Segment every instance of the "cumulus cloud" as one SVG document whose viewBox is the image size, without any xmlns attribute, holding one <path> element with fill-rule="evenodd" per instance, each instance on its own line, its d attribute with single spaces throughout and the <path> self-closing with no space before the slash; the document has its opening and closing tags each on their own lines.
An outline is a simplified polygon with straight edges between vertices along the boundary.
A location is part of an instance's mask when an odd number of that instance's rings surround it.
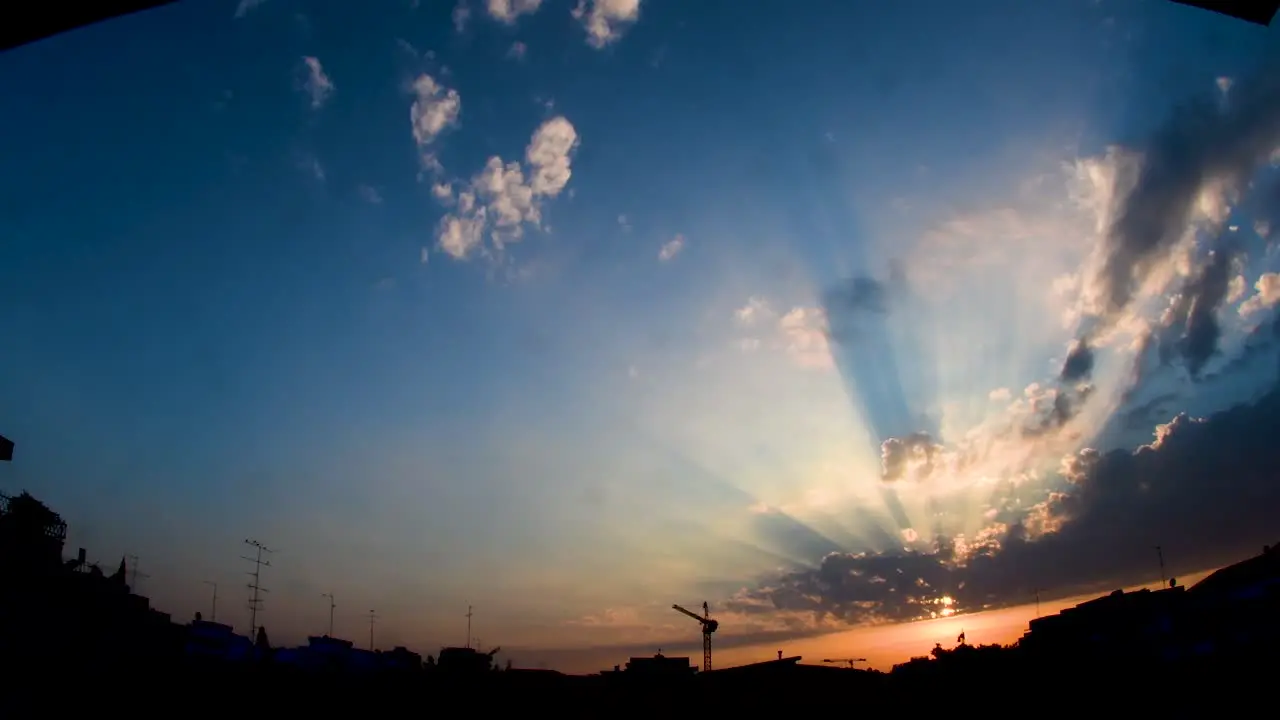
<svg viewBox="0 0 1280 720">
<path fill-rule="evenodd" d="M 783 353 L 798 367 L 814 370 L 830 369 L 833 365 L 828 336 L 828 324 L 824 310 L 819 307 L 796 305 L 780 313 L 764 298 L 754 295 L 733 312 L 734 322 L 743 334 L 737 338 L 737 344 L 745 352 L 753 352 L 764 346 Z"/>
<path fill-rule="evenodd" d="M 637 21 L 639 17 L 640 0 L 580 0 L 572 11 L 572 16 L 581 23 L 587 34 L 588 43 L 592 48 L 600 49 L 619 39 L 626 28 Z"/>
<path fill-rule="evenodd" d="M 535 13 L 539 8 L 543 0 L 486 0 L 486 9 L 489 16 L 495 20 L 507 24 L 514 24 L 520 16 Z"/>
<path fill-rule="evenodd" d="M 678 234 L 662 245 L 659 251 L 658 258 L 661 262 L 666 262 L 672 260 L 683 250 L 685 242 L 683 235 Z"/>
<path fill-rule="evenodd" d="M 422 74 L 413 82 L 413 90 L 415 97 L 410 109 L 410 117 L 413 136 L 418 148 L 424 167 L 439 173 L 442 169 L 434 151 L 433 145 L 436 140 L 446 129 L 457 125 L 461 109 L 460 96 L 455 89 L 444 87 L 428 74 Z"/>
<path fill-rule="evenodd" d="M 1268 439 L 1280 417 L 1280 284 L 1263 232 L 1248 238 L 1237 229 L 1278 208 L 1263 176 L 1280 145 L 1280 93 L 1274 80 L 1262 78 L 1263 85 L 1235 82 L 1228 97 L 1182 107 L 1153 140 L 1134 149 L 1112 148 L 1105 157 L 1076 161 L 1068 215 L 1048 215 L 1049 224 L 1005 210 L 950 221 L 923 241 L 910 267 L 913 285 L 861 276 L 836 285 L 823 297 L 837 359 L 854 393 L 868 387 L 878 393 L 862 412 L 879 444 L 885 517 L 851 517 L 868 541 L 811 558 L 815 566 L 778 572 L 737 593 L 730 605 L 742 613 L 808 613 L 816 622 L 866 622 L 911 620 L 1023 603 L 1035 587 L 1066 595 L 1156 579 L 1153 545 L 1161 545 L 1171 569 L 1185 574 L 1235 560 L 1277 540 L 1272 519 L 1280 508 L 1280 484 L 1273 481 L 1280 450 Z M 1043 297 L 1046 311 L 1065 309 L 1062 326 L 1023 328 L 1052 341 L 1069 338 L 1045 379 L 1017 392 L 1002 386 L 977 399 L 980 419 L 939 423 L 942 433 L 927 427 L 903 390 L 917 381 L 902 368 L 920 353 L 900 351 L 922 317 L 910 309 L 917 290 L 942 303 L 968 300 L 1004 266 L 1009 237 L 1034 238 L 1042 258 L 1058 252 L 1057 266 L 1008 267 L 1017 282 L 1033 277 L 1020 298 Z M 740 307 L 734 319 L 743 332 L 759 338 L 778 315 L 759 299 Z M 922 525 L 920 512 L 902 513 L 901 496 L 926 513 L 933 527 Z M 1144 427 L 1151 435 L 1139 445 L 1122 432 Z M 1203 419 L 1179 412 L 1189 401 L 1203 408 Z M 1170 366 L 1186 371 L 1177 379 L 1160 374 Z M 1232 386 L 1237 395 L 1222 401 L 1216 395 Z M 966 269 L 982 280 L 956 278 Z M 1060 247 L 1043 241 L 1061 235 Z M 1258 382 L 1272 383 L 1248 396 Z"/>
<path fill-rule="evenodd" d="M 572 176 L 571 159 L 579 141 L 573 125 L 564 117 L 555 117 L 546 121 L 534 132 L 525 152 L 524 164 L 494 156 L 487 161 L 484 167 L 457 191 L 450 185 L 438 184 L 432 188 L 437 198 L 452 204 L 452 211 L 442 218 L 436 233 L 439 249 L 460 261 L 480 252 L 499 254 L 507 244 L 521 240 L 526 227 L 542 227 L 542 203 L 561 194 Z"/>
<path fill-rule="evenodd" d="M 302 83 L 303 88 L 310 98 L 312 109 L 320 109 L 327 101 L 335 90 L 335 86 L 324 70 L 318 58 L 306 55 L 303 59 L 305 71 L 305 76 Z"/>
<path fill-rule="evenodd" d="M 1064 458 L 1061 485 L 1047 491 L 1042 501 L 1016 512 L 998 510 L 996 522 L 973 536 L 936 537 L 929 549 L 827 554 L 816 568 L 783 573 L 737 595 L 730 605 L 743 611 L 807 611 L 819 619 L 833 616 L 845 622 L 905 621 L 939 616 L 944 609 L 965 612 L 1026 602 L 1035 587 L 1063 594 L 1103 589 L 1154 576 L 1153 545 L 1162 544 L 1172 569 L 1188 573 L 1241 558 L 1278 539 L 1272 519 L 1280 508 L 1280 484 L 1274 482 L 1272 470 L 1280 460 L 1280 447 L 1270 441 L 1271 428 L 1280 422 L 1280 388 L 1273 389 L 1254 404 L 1235 407 L 1202 421 L 1180 414 L 1155 429 L 1152 441 L 1134 451 L 1083 449 Z"/>
<path fill-rule="evenodd" d="M 1238 309 L 1238 313 L 1242 316 L 1251 316 L 1265 309 L 1273 307 L 1280 302 L 1280 273 L 1266 272 L 1259 277 L 1254 286 L 1256 293 L 1243 302 Z"/>
<path fill-rule="evenodd" d="M 1136 152 L 1118 183 L 1114 206 L 1108 214 L 1104 235 L 1096 253 L 1083 295 L 1086 305 L 1078 346 L 1066 361 L 1077 369 L 1089 365 L 1093 341 L 1123 322 L 1134 301 L 1164 287 L 1170 279 L 1186 276 L 1187 255 L 1194 247 L 1198 231 L 1221 232 L 1230 211 L 1230 201 L 1266 163 L 1280 143 L 1280 96 L 1275 79 L 1261 76 L 1248 83 L 1233 84 L 1229 103 L 1199 101 L 1182 104 L 1153 138 Z M 1201 348 L 1191 351 L 1192 362 L 1203 353 Z M 1063 379 L 1076 379 L 1064 366 Z M 1212 335 L 1211 329 L 1201 323 L 1200 332 Z"/>
</svg>

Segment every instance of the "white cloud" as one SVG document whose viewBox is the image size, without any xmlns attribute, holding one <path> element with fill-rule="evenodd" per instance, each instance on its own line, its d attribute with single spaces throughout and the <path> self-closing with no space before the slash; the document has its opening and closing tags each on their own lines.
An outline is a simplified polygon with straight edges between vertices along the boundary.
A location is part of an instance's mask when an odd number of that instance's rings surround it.
<svg viewBox="0 0 1280 720">
<path fill-rule="evenodd" d="M 508 51 L 507 56 L 517 60 L 523 60 L 527 52 L 527 47 L 525 43 L 516 40 L 511 46 Z"/>
<path fill-rule="evenodd" d="M 1225 76 L 1221 76 L 1216 79 L 1216 84 L 1220 92 L 1224 95 L 1228 93 L 1233 84 L 1233 79 Z"/>
<path fill-rule="evenodd" d="M 786 313 L 779 321 L 778 325 L 783 334 L 785 350 L 794 362 L 803 367 L 813 369 L 827 369 L 834 366 L 827 335 L 828 324 L 825 313 L 820 307 L 795 307 Z"/>
<path fill-rule="evenodd" d="M 578 143 L 577 131 L 565 117 L 555 117 L 545 122 L 534 132 L 526 149 L 524 166 L 515 161 L 507 162 L 496 156 L 490 158 L 482 169 L 457 194 L 453 211 L 441 220 L 438 230 L 439 248 L 456 259 L 462 260 L 484 250 L 486 238 L 495 252 L 501 252 L 506 244 L 520 240 L 527 225 L 542 227 L 542 200 L 555 197 L 562 191 L 572 175 L 571 157 Z M 434 189 L 437 197 L 443 200 L 454 197 L 452 187 L 437 185 Z"/>
<path fill-rule="evenodd" d="M 665 262 L 669 261 L 681 252 L 684 246 L 685 242 L 683 235 L 677 234 L 676 236 L 664 244 L 660 249 L 658 257 L 660 261 Z"/>
<path fill-rule="evenodd" d="M 424 165 L 438 172 L 441 168 L 430 146 L 446 128 L 457 125 L 461 107 L 460 97 L 456 90 L 444 87 L 428 74 L 422 74 L 413 83 L 415 99 L 411 107 L 411 117 L 412 131 Z"/>
<path fill-rule="evenodd" d="M 599 49 L 619 39 L 624 28 L 638 20 L 640 0 L 579 0 L 571 15 L 582 24 L 587 33 L 587 41 L 591 47 Z"/>
<path fill-rule="evenodd" d="M 991 401 L 1000 402 L 1005 402 L 1010 400 L 1012 396 L 1011 392 L 1008 388 L 1003 387 L 992 390 L 988 395 L 988 397 Z"/>
<path fill-rule="evenodd" d="M 1261 275 L 1255 284 L 1256 293 L 1240 305 L 1238 312 L 1243 317 L 1250 315 L 1265 308 L 1272 307 L 1280 303 L 1280 273 L 1269 272 Z"/>
<path fill-rule="evenodd" d="M 542 0 L 487 0 L 487 12 L 491 18 L 507 24 L 513 24 L 519 16 L 536 12 L 541 4 Z"/>
<path fill-rule="evenodd" d="M 304 55 L 303 60 L 307 73 L 303 83 L 303 87 L 311 99 L 311 105 L 314 110 L 322 107 L 335 90 L 334 84 L 324 70 L 318 58 Z"/>
<path fill-rule="evenodd" d="M 534 134 L 530 144 L 526 150 L 526 160 L 532 171 L 531 183 L 536 194 L 554 197 L 566 186 L 571 176 L 570 163 L 570 154 L 579 142 L 575 127 L 564 116 L 558 116 L 543 123 Z"/>
<path fill-rule="evenodd" d="M 237 19 L 242 18 L 248 13 L 266 2 L 266 0 L 240 0 L 237 6 L 234 16 Z"/>
</svg>

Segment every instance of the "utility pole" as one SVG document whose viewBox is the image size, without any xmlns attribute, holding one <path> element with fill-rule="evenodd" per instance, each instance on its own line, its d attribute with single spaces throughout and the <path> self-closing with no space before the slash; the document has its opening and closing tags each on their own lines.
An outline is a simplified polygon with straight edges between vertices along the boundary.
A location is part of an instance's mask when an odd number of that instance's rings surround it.
<svg viewBox="0 0 1280 720">
<path fill-rule="evenodd" d="M 369 648 L 371 652 L 374 650 L 374 627 L 375 623 L 378 618 L 374 610 L 369 610 L 369 634 L 370 632 Z"/>
<path fill-rule="evenodd" d="M 1041 588 L 1034 588 L 1035 603 L 1036 613 L 1036 618 L 1039 618 L 1041 616 L 1040 609 L 1040 598 Z"/>
<path fill-rule="evenodd" d="M 466 614 L 467 622 L 467 638 L 466 647 L 470 649 L 472 640 L 471 636 L 472 618 L 473 613 L 471 604 L 468 607 L 468 613 Z"/>
<path fill-rule="evenodd" d="M 262 567 L 269 567 L 271 562 L 263 559 L 263 553 L 270 554 L 275 551 L 255 540 L 247 539 L 243 543 L 254 548 L 255 552 L 253 557 L 241 556 L 241 559 L 254 563 L 255 570 L 249 573 L 252 578 L 252 582 L 247 587 L 253 592 L 249 601 L 250 617 L 250 623 L 249 636 L 251 640 L 256 641 L 256 632 L 257 628 L 256 617 L 262 603 L 260 594 L 269 592 L 260 586 L 260 575 Z"/>
<path fill-rule="evenodd" d="M 1167 584 L 1167 580 L 1162 550 L 1161 546 L 1157 545 L 1155 548 L 1157 555 L 1160 569 L 1161 585 L 1162 590 Z"/>
<path fill-rule="evenodd" d="M 334 608 L 336 607 L 334 595 L 331 593 L 323 593 L 322 597 L 328 598 L 329 602 L 329 624 L 328 637 L 333 637 L 334 619 Z"/>
<path fill-rule="evenodd" d="M 130 578 L 128 583 L 132 593 L 138 594 L 138 586 L 137 582 L 139 578 L 146 579 L 150 577 L 148 574 L 140 572 L 138 568 L 139 563 L 139 559 L 137 555 L 126 555 L 126 559 L 130 565 L 129 574 Z"/>
<path fill-rule="evenodd" d="M 216 622 L 217 598 L 218 586 L 216 582 L 210 581 L 204 581 L 204 584 L 212 586 L 212 597 L 210 622 Z"/>
</svg>

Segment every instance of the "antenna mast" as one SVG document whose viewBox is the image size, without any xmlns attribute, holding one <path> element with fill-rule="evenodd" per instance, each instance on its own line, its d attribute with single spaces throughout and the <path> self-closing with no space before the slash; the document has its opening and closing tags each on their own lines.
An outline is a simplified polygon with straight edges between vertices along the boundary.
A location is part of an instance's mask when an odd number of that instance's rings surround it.
<svg viewBox="0 0 1280 720">
<path fill-rule="evenodd" d="M 374 627 L 377 617 L 375 611 L 371 609 L 369 612 L 369 629 L 370 635 L 369 648 L 371 652 L 374 650 Z"/>
<path fill-rule="evenodd" d="M 1155 548 L 1157 554 L 1160 570 L 1161 582 L 1162 590 L 1167 584 L 1167 580 L 1165 567 L 1162 550 L 1161 546 L 1157 545 Z"/>
<path fill-rule="evenodd" d="M 126 555 L 126 559 L 129 564 L 129 579 L 128 583 L 130 590 L 133 594 L 138 594 L 138 586 L 137 582 L 139 578 L 146 579 L 150 577 L 147 573 L 142 573 L 138 570 L 139 560 L 138 555 Z"/>
<path fill-rule="evenodd" d="M 323 593 L 321 596 L 329 600 L 329 616 L 328 637 L 333 637 L 334 619 L 334 610 L 336 606 L 334 595 L 331 593 Z"/>
<path fill-rule="evenodd" d="M 255 548 L 255 553 L 253 557 L 241 556 L 241 559 L 254 563 L 255 569 L 248 574 L 252 577 L 252 581 L 247 587 L 253 592 L 249 601 L 250 617 L 250 627 L 249 636 L 251 640 L 256 640 L 256 616 L 262 604 L 260 594 L 269 592 L 260 586 L 260 574 L 262 568 L 271 566 L 269 560 L 263 560 L 263 553 L 270 554 L 275 551 L 255 540 L 245 539 L 245 544 Z"/>
<path fill-rule="evenodd" d="M 210 622 L 216 622 L 217 598 L 217 592 L 218 586 L 216 582 L 210 581 L 204 581 L 204 584 L 212 586 L 212 596 L 211 613 Z"/>
<path fill-rule="evenodd" d="M 473 613 L 471 604 L 468 607 L 468 613 L 466 614 L 467 622 L 467 635 L 466 648 L 472 648 L 471 642 L 472 642 L 471 636 L 472 618 Z"/>
</svg>

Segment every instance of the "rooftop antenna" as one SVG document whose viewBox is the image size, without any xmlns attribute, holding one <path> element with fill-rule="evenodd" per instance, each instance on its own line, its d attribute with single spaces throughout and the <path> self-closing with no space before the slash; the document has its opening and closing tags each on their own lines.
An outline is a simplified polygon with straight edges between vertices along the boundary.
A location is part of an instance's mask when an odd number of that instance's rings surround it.
<svg viewBox="0 0 1280 720">
<path fill-rule="evenodd" d="M 217 599 L 218 585 L 216 582 L 205 580 L 204 584 L 212 586 L 212 596 L 210 622 L 216 622 Z"/>
<path fill-rule="evenodd" d="M 249 601 L 250 617 L 249 637 L 254 637 L 257 629 L 256 616 L 262 603 L 260 594 L 269 592 L 260 586 L 260 575 L 262 567 L 269 567 L 271 562 L 263 559 L 263 553 L 270 554 L 275 551 L 255 540 L 245 539 L 245 544 L 255 548 L 255 553 L 253 557 L 241 556 L 241 559 L 254 563 L 255 569 L 248 574 L 252 577 L 252 581 L 247 587 L 253 592 Z"/>
<path fill-rule="evenodd" d="M 336 606 L 335 599 L 333 593 L 324 593 L 320 596 L 329 599 L 329 616 L 328 637 L 333 637 L 334 629 L 334 610 Z"/>
<path fill-rule="evenodd" d="M 466 613 L 467 623 L 467 635 L 466 648 L 471 648 L 471 638 L 472 616 L 473 614 L 471 605 L 469 605 L 467 615 Z"/>
<path fill-rule="evenodd" d="M 374 650 L 374 627 L 375 623 L 378 618 L 375 611 L 371 609 L 369 612 L 369 631 L 370 635 L 369 648 L 371 652 Z"/>
<path fill-rule="evenodd" d="M 146 579 L 150 577 L 147 573 L 141 573 L 138 569 L 139 563 L 139 559 L 137 555 L 125 555 L 130 566 L 129 573 L 129 579 L 128 584 L 132 593 L 138 594 L 138 586 L 137 581 L 140 579 Z"/>
<path fill-rule="evenodd" d="M 1041 617 L 1041 608 L 1040 604 L 1041 600 L 1040 596 L 1042 589 L 1040 588 L 1035 588 L 1033 592 L 1034 592 L 1035 602 L 1035 610 L 1036 618 Z"/>
<path fill-rule="evenodd" d="M 1165 567 L 1162 550 L 1161 546 L 1157 545 L 1155 548 L 1157 554 L 1160 570 L 1161 584 L 1162 588 L 1167 585 L 1167 580 Z"/>
</svg>

